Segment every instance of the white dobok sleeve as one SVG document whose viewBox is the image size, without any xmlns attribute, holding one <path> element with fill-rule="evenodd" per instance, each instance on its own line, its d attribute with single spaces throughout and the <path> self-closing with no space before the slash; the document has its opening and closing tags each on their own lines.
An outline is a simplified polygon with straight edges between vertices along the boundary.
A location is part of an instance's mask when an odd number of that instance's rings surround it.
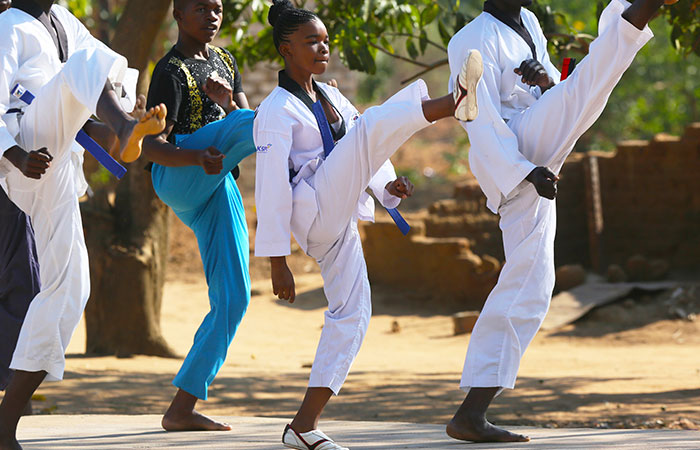
<svg viewBox="0 0 700 450">
<path fill-rule="evenodd" d="M 471 147 L 469 159 L 471 168 L 488 197 L 492 198 L 496 193 L 486 191 L 488 185 L 494 185 L 505 198 L 515 189 L 536 166 L 525 158 L 519 151 L 517 138 L 504 121 L 501 114 L 500 82 L 501 74 L 500 70 L 494 62 L 498 59 L 491 53 L 497 51 L 482 42 L 480 46 L 484 62 L 483 80 L 477 86 L 477 99 L 479 107 L 479 115 L 474 121 L 461 124 L 468 132 Z M 463 62 L 469 50 L 466 46 L 451 45 L 447 48 L 452 80 L 458 77 Z"/>
<path fill-rule="evenodd" d="M 10 107 L 10 91 L 13 87 L 14 77 L 18 70 L 19 66 L 18 60 L 20 41 L 16 33 L 9 30 L 5 32 L 0 33 L 0 156 L 1 158 L 5 151 L 17 145 L 14 137 L 9 131 L 6 124 L 1 117 L 7 112 Z"/>
<path fill-rule="evenodd" d="M 537 30 L 534 37 L 537 42 L 537 48 L 545 50 L 541 51 L 540 62 L 556 85 L 561 81 L 561 73 L 551 61 L 548 51 L 547 52 L 548 46 L 547 40 L 541 28 L 538 20 L 534 20 L 533 22 Z M 542 94 L 541 88 L 538 86 L 534 88 L 535 96 L 538 100 Z"/>
<path fill-rule="evenodd" d="M 255 196 L 257 216 L 258 221 L 255 240 L 255 255 L 260 257 L 271 256 L 285 256 L 291 254 L 291 220 L 293 203 L 292 188 L 289 179 L 289 165 L 288 160 L 292 144 L 292 135 L 277 131 L 258 130 L 256 125 L 254 134 L 256 146 L 256 177 Z"/>
<path fill-rule="evenodd" d="M 386 187 L 387 184 L 395 180 L 397 177 L 394 167 L 390 160 L 387 160 L 372 178 L 369 183 L 369 187 L 372 191 L 374 195 L 384 207 L 390 209 L 398 207 L 401 201 L 401 199 L 389 193 Z"/>
</svg>

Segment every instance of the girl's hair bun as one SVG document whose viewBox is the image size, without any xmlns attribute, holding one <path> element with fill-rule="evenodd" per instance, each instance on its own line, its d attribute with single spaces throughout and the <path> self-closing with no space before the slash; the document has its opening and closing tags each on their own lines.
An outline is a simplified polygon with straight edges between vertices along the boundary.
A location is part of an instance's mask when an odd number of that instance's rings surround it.
<svg viewBox="0 0 700 450">
<path fill-rule="evenodd" d="M 282 13 L 287 10 L 295 9 L 295 7 L 290 0 L 273 0 L 273 4 L 269 11 L 268 17 L 268 21 L 270 25 L 274 27 Z"/>
</svg>

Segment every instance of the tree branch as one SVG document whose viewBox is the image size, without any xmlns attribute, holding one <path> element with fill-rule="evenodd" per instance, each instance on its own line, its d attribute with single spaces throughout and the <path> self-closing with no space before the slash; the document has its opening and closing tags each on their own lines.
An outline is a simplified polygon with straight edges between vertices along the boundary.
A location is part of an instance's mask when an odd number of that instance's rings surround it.
<svg viewBox="0 0 700 450">
<path fill-rule="evenodd" d="M 422 75 L 443 65 L 449 64 L 446 58 L 435 62 L 429 65 L 426 65 L 424 69 L 410 77 L 403 80 L 401 82 L 402 85 L 407 83 Z"/>
<path fill-rule="evenodd" d="M 420 39 L 420 37 L 418 36 L 412 35 L 408 33 L 385 33 L 385 36 L 394 37 L 392 36 L 401 37 L 409 37 L 415 39 Z M 447 49 L 443 46 L 429 39 L 426 39 L 426 42 L 442 51 L 447 52 Z"/>
<path fill-rule="evenodd" d="M 428 68 L 429 65 L 405 57 L 388 51 L 382 47 L 378 45 L 373 43 L 369 43 L 369 45 L 386 54 L 394 58 L 413 64 L 421 67 Z"/>
</svg>

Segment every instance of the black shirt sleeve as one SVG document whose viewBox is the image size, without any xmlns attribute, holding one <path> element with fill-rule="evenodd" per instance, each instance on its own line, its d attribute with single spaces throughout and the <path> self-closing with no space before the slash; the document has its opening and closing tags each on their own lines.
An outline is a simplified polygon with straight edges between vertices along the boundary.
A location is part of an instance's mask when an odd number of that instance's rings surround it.
<svg viewBox="0 0 700 450">
<path fill-rule="evenodd" d="M 242 93 L 243 91 L 242 82 L 242 78 L 238 68 L 236 59 L 227 49 L 223 49 L 230 58 L 233 64 L 234 72 L 234 78 L 233 93 Z"/>
<path fill-rule="evenodd" d="M 176 76 L 164 70 L 158 70 L 161 68 L 157 66 L 153 73 L 149 89 L 147 103 L 147 108 L 150 108 L 158 104 L 163 103 L 167 108 L 167 112 L 166 119 L 177 123 L 179 112 L 183 102 L 182 83 Z"/>
</svg>

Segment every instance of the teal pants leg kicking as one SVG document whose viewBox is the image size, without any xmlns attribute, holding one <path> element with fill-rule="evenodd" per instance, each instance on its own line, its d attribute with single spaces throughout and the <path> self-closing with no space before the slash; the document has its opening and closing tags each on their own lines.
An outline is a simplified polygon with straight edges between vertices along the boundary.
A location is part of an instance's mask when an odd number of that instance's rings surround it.
<svg viewBox="0 0 700 450">
<path fill-rule="evenodd" d="M 180 211 L 188 211 L 201 206 L 213 193 L 226 176 L 232 170 L 246 157 L 254 153 L 255 149 L 253 138 L 253 111 L 246 109 L 242 109 L 231 112 L 224 119 L 208 124 L 190 135 L 184 136 L 177 140 L 178 147 L 190 149 L 203 150 L 210 146 L 214 146 L 225 155 L 223 162 L 223 170 L 218 175 L 206 175 L 203 168 L 199 166 L 169 167 L 153 164 L 152 173 L 152 178 L 155 190 L 161 200 L 173 209 L 176 213 Z"/>
<path fill-rule="evenodd" d="M 169 205 L 180 219 L 193 230 L 197 239 L 208 285 L 211 310 L 205 317 L 194 337 L 194 343 L 173 383 L 177 387 L 201 399 L 206 400 L 208 388 L 225 360 L 227 351 L 250 301 L 249 254 L 249 241 L 244 209 L 240 193 L 230 172 L 243 158 L 254 152 L 252 133 L 252 111 L 243 110 L 230 113 L 226 119 L 210 124 L 180 141 L 179 145 L 186 148 L 203 149 L 212 145 L 226 155 L 223 172 L 218 175 L 206 175 L 200 167 L 166 167 L 154 164 L 152 174 L 155 191 L 164 202 Z"/>
</svg>

